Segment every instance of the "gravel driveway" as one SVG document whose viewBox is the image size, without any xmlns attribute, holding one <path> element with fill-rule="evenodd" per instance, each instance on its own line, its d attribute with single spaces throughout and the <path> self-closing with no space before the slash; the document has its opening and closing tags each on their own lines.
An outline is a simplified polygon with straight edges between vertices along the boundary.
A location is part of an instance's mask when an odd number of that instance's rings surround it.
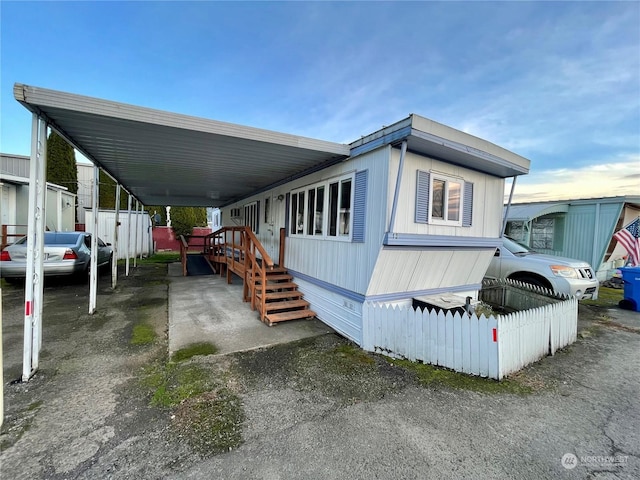
<svg viewBox="0 0 640 480">
<path fill-rule="evenodd" d="M 40 370 L 29 383 L 12 383 L 21 373 L 23 292 L 19 286 L 2 285 L 5 417 L 0 438 L 0 477 L 18 479 L 153 479 L 157 478 L 280 479 L 579 478 L 640 478 L 640 313 L 580 306 L 579 342 L 523 371 L 508 383 L 484 392 L 463 382 L 425 382 L 413 370 L 378 356 L 366 355 L 337 335 L 329 334 L 277 347 L 238 354 L 197 356 L 176 365 L 167 359 L 167 268 L 163 265 L 142 265 L 112 291 L 106 278 L 100 280 L 97 315 L 86 315 L 88 285 L 48 285 L 45 291 L 45 320 Z M 234 408 L 219 411 L 220 419 L 229 421 L 219 434 L 227 443 L 200 443 L 197 427 L 218 428 L 217 418 L 195 415 L 204 404 Z M 179 391 L 181 379 L 205 387 L 201 393 Z M 193 378 L 193 372 L 204 372 L 205 378 Z M 187 399 L 176 400 L 178 391 Z"/>
</svg>

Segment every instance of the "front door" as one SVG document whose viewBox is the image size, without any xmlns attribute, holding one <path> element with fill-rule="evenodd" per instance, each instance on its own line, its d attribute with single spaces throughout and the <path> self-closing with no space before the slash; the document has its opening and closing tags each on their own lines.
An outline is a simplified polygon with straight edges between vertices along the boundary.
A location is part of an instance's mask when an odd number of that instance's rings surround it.
<svg viewBox="0 0 640 480">
<path fill-rule="evenodd" d="M 280 244 L 280 229 L 285 227 L 285 199 L 284 195 L 270 195 L 264 198 L 264 203 L 263 218 L 266 235 L 263 236 L 264 242 L 264 246 L 270 256 L 276 264 L 280 264 L 279 254 Z"/>
</svg>

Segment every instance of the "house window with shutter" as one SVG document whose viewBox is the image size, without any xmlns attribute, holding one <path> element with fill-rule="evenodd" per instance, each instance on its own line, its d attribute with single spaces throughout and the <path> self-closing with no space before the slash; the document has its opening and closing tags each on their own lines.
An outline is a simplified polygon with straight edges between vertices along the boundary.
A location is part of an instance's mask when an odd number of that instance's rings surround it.
<svg viewBox="0 0 640 480">
<path fill-rule="evenodd" d="M 288 205 L 288 214 L 289 224 L 288 233 L 292 236 L 317 237 L 358 242 L 364 242 L 365 234 L 365 226 L 367 179 L 367 170 L 356 173 L 334 178 L 290 192 L 290 201 Z"/>
<path fill-rule="evenodd" d="M 461 226 L 471 226 L 472 222 L 473 198 L 473 183 L 467 182 L 460 178 L 433 172 L 417 171 L 417 177 L 415 222 L 444 225 Z"/>
</svg>

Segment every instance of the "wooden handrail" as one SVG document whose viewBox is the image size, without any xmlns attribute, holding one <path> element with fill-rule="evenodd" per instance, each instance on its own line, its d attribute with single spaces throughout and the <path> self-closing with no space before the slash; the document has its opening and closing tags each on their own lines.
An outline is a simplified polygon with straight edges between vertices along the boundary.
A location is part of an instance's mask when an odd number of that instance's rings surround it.
<svg viewBox="0 0 640 480">
<path fill-rule="evenodd" d="M 249 227 L 245 227 L 245 233 L 249 240 L 251 245 L 249 249 L 250 253 L 249 258 L 252 264 L 252 280 L 250 286 L 252 309 L 258 308 L 262 321 L 264 321 L 266 314 L 266 285 L 267 281 L 266 276 L 267 269 L 272 270 L 274 266 L 274 262 L 268 254 L 261 243 Z M 260 305 L 256 306 L 256 278 L 260 278 Z M 259 252 L 262 259 L 262 263 L 258 264 L 256 256 L 256 250 Z"/>
<path fill-rule="evenodd" d="M 279 251 L 279 263 L 280 267 L 284 267 L 285 263 L 285 249 L 286 229 L 284 228 L 280 228 Z"/>
<path fill-rule="evenodd" d="M 0 250 L 11 243 L 7 240 L 10 238 L 21 238 L 26 236 L 26 230 L 28 227 L 28 225 L 2 225 L 0 245 Z M 25 233 L 8 233 L 8 227 L 14 227 L 23 228 L 25 231 Z"/>
<path fill-rule="evenodd" d="M 251 227 L 245 227 L 247 234 L 252 242 L 256 247 L 260 254 L 262 258 L 263 263 L 265 263 L 271 270 L 274 266 L 274 262 L 268 254 L 261 243 L 250 228 Z"/>
<path fill-rule="evenodd" d="M 179 239 L 180 241 L 180 255 L 181 259 L 183 276 L 187 276 L 187 261 L 188 247 L 189 247 L 188 243 L 183 235 L 180 235 Z"/>
<path fill-rule="evenodd" d="M 275 263 L 249 226 L 238 226 L 236 227 L 223 227 L 218 230 L 207 235 L 208 241 L 205 241 L 205 253 L 210 253 L 211 249 L 217 251 L 216 256 L 226 256 L 227 276 L 227 282 L 231 283 L 231 272 L 243 272 L 243 300 L 250 302 L 252 310 L 259 309 L 262 321 L 264 320 L 266 304 L 266 271 L 274 268 Z M 259 281 L 260 297 L 260 305 L 256 300 L 256 281 Z M 262 261 L 258 263 L 258 255 Z"/>
</svg>

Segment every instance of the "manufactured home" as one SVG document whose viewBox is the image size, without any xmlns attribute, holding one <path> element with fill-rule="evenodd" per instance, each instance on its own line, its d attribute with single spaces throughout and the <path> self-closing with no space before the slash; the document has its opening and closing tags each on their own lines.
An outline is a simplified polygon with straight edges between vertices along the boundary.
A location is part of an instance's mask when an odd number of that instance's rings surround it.
<svg viewBox="0 0 640 480">
<path fill-rule="evenodd" d="M 452 311 L 467 306 L 478 298 L 482 279 L 500 241 L 503 219 L 502 209 L 505 179 L 529 173 L 529 160 L 482 139 L 414 114 L 348 144 L 343 144 L 182 115 L 35 87 L 18 83 L 14 85 L 14 98 L 34 114 L 33 139 L 42 134 L 46 126 L 55 129 L 97 166 L 113 178 L 137 200 L 146 205 L 205 206 L 220 208 L 222 228 L 212 233 L 204 247 L 211 262 L 232 281 L 234 271 L 243 281 L 243 296 L 267 323 L 315 316 L 361 346 L 371 345 L 368 330 L 367 305 L 412 306 L 416 303 Z M 183 253 L 183 273 L 187 270 L 186 246 Z"/>
<path fill-rule="evenodd" d="M 505 178 L 528 173 L 530 161 L 489 142 L 417 115 L 411 116 L 351 143 L 348 156 L 258 190 L 241 199 L 221 206 L 222 225 L 226 227 L 248 226 L 273 262 L 285 268 L 318 318 L 358 344 L 363 345 L 363 304 L 373 301 L 396 305 L 412 305 L 417 301 L 435 304 L 445 297 L 456 308 L 468 298 L 477 299 L 483 277 L 500 241 Z"/>
<path fill-rule="evenodd" d="M 626 253 L 625 249 L 613 238 L 613 234 L 640 216 L 640 196 L 629 195 L 612 197 L 565 200 L 513 204 L 509 208 L 505 207 L 507 218 L 506 234 L 542 253 L 579 259 L 590 263 L 596 272 L 597 278 L 601 281 L 611 278 L 617 268 L 624 266 Z"/>
</svg>

